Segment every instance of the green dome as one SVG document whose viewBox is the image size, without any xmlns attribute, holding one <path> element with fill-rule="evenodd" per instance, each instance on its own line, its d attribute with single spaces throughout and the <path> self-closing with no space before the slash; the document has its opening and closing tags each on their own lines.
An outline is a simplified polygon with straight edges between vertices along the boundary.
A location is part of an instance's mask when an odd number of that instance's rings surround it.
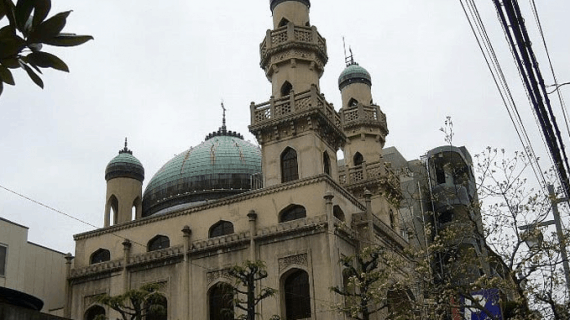
<svg viewBox="0 0 570 320">
<path fill-rule="evenodd" d="M 142 182 L 144 179 L 144 169 L 141 163 L 137 158 L 132 155 L 132 151 L 127 148 L 126 141 L 124 149 L 120 150 L 118 155 L 109 162 L 106 168 L 105 173 L 105 179 L 108 181 L 114 178 L 123 177 L 132 178 L 138 180 Z"/>
<path fill-rule="evenodd" d="M 261 172 L 261 151 L 259 147 L 243 140 L 243 136 L 231 131 L 226 131 L 224 126 L 218 131 L 207 136 L 205 141 L 199 145 L 189 149 L 176 156 L 165 164 L 154 176 L 150 181 L 143 195 L 143 216 L 148 216 L 164 209 L 179 205 L 195 202 L 222 198 L 250 190 L 252 189 L 251 175 Z"/>
<path fill-rule="evenodd" d="M 371 81 L 371 77 L 368 71 L 356 63 L 352 63 L 345 68 L 342 72 L 338 79 L 339 89 L 341 90 L 348 85 L 354 83 L 362 83 L 366 84 L 370 86 L 372 85 Z"/>
</svg>

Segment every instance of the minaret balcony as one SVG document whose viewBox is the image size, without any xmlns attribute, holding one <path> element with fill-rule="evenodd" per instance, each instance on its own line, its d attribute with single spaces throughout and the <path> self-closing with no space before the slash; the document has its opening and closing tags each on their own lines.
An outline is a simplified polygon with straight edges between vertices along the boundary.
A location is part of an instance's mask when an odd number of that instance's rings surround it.
<svg viewBox="0 0 570 320">
<path fill-rule="evenodd" d="M 312 86 L 310 90 L 304 91 L 296 94 L 292 91 L 290 95 L 277 99 L 273 98 L 266 102 L 259 104 L 251 103 L 250 107 L 251 115 L 251 123 L 250 130 L 255 131 L 267 125 L 272 125 L 283 120 L 288 120 L 296 116 L 303 116 L 318 112 L 322 113 L 330 122 L 340 129 L 341 122 L 339 114 L 335 111 L 334 106 L 326 101 L 323 95 L 318 92 L 316 86 Z"/>
<path fill-rule="evenodd" d="M 274 63 L 277 61 L 271 61 L 272 57 L 278 52 L 296 48 L 307 49 L 310 51 L 316 52 L 323 64 L 328 60 L 327 52 L 326 41 L 317 31 L 316 27 L 297 26 L 290 23 L 288 25 L 272 30 L 268 30 L 265 38 L 260 45 L 261 62 L 261 66 L 266 67 L 270 62 Z M 309 59 L 309 57 L 300 52 L 300 56 L 292 56 L 288 58 L 305 58 Z"/>
<path fill-rule="evenodd" d="M 352 128 L 356 126 L 370 126 L 379 128 L 384 134 L 388 134 L 386 115 L 380 110 L 379 106 L 375 105 L 365 106 L 361 104 L 358 104 L 357 107 L 346 109 L 341 109 L 340 113 L 342 125 L 344 130 Z"/>
</svg>

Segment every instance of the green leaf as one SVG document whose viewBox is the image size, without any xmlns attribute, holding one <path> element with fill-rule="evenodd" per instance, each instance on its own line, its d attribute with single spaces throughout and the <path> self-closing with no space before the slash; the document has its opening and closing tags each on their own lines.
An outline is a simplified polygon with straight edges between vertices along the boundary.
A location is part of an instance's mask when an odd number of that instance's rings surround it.
<svg viewBox="0 0 570 320">
<path fill-rule="evenodd" d="M 12 74 L 9 69 L 1 65 L 0 66 L 0 79 L 4 82 L 11 85 L 15 85 L 15 83 Z"/>
<path fill-rule="evenodd" d="M 0 63 L 4 66 L 8 68 L 13 69 L 20 68 L 20 65 L 17 58 L 8 58 L 6 59 L 0 59 Z"/>
<path fill-rule="evenodd" d="M 54 37 L 41 42 L 45 44 L 56 46 L 62 46 L 67 47 L 80 45 L 90 40 L 93 40 L 93 37 L 88 35 L 61 34 Z"/>
<path fill-rule="evenodd" d="M 0 37 L 0 59 L 10 58 L 18 54 L 22 51 L 25 46 L 25 41 L 20 37 L 14 34 L 11 34 L 7 37 Z"/>
<path fill-rule="evenodd" d="M 71 11 L 65 11 L 57 14 L 45 21 L 40 24 L 32 31 L 28 40 L 29 43 L 41 42 L 45 43 L 45 41 L 54 37 L 58 35 L 66 25 L 66 19 L 69 15 Z"/>
<path fill-rule="evenodd" d="M 34 7 L 34 1 L 32 0 L 18 0 L 15 9 L 15 14 L 17 25 L 18 30 L 19 30 L 23 32 L 26 23 L 29 19 L 31 14 Z"/>
<path fill-rule="evenodd" d="M 69 68 L 61 59 L 54 55 L 46 52 L 38 51 L 39 52 L 34 52 L 27 55 L 28 62 L 36 65 L 43 68 L 52 68 L 63 71 L 69 72 Z"/>
<path fill-rule="evenodd" d="M 33 29 L 37 26 L 42 23 L 49 13 L 51 9 L 51 1 L 49 0 L 36 0 L 35 3 L 35 8 L 32 26 Z"/>
<path fill-rule="evenodd" d="M 43 89 L 44 87 L 43 81 L 41 79 L 29 66 L 23 63 L 21 63 L 22 69 L 23 67 L 33 82 L 37 85 Z"/>
<path fill-rule="evenodd" d="M 7 37 L 11 37 L 13 34 L 11 27 L 8 25 L 0 29 L 0 41 L 2 41 L 2 39 Z"/>
<path fill-rule="evenodd" d="M 0 4 L 1 2 L 5 11 L 5 15 L 6 15 L 9 21 L 9 24 L 13 32 L 15 33 L 16 28 L 15 7 L 12 1 L 10 0 L 0 0 Z"/>
</svg>

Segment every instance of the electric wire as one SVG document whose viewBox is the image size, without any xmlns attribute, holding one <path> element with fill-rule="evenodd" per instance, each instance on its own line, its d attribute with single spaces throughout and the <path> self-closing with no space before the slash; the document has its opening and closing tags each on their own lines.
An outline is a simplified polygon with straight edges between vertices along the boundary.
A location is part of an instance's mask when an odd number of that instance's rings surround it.
<svg viewBox="0 0 570 320">
<path fill-rule="evenodd" d="M 561 107 L 565 122 L 567 132 L 570 137 L 570 126 L 568 120 L 567 108 L 566 107 L 565 102 L 558 88 L 563 85 L 568 83 L 558 85 L 558 81 L 557 77 L 546 41 L 544 33 L 536 5 L 535 0 L 530 0 L 531 7 L 542 41 L 544 47 L 550 70 L 551 71 L 556 89 L 551 92 L 546 93 L 550 94 L 556 91 Z"/>
<path fill-rule="evenodd" d="M 484 58 L 501 98 L 507 112 L 520 142 L 531 163 L 531 167 L 536 178 L 540 185 L 544 186 L 543 190 L 545 190 L 546 182 L 540 165 L 536 159 L 536 155 L 533 147 L 523 123 L 505 76 L 487 32 L 476 5 L 472 0 L 459 0 L 470 27 Z"/>
</svg>

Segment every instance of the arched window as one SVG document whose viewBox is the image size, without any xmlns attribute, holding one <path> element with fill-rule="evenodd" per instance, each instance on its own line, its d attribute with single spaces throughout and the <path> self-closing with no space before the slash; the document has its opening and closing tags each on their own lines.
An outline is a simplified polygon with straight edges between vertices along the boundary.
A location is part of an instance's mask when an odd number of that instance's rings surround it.
<svg viewBox="0 0 570 320">
<path fill-rule="evenodd" d="M 356 100 L 357 99 L 351 98 L 348 103 L 348 107 L 356 107 L 358 103 L 358 101 Z"/>
<path fill-rule="evenodd" d="M 353 158 L 354 166 L 361 166 L 364 161 L 362 154 L 361 154 L 358 152 L 357 151 Z"/>
<path fill-rule="evenodd" d="M 146 311 L 146 315 L 145 320 L 167 320 L 168 315 L 168 311 L 167 300 L 164 296 L 160 295 L 153 295 L 153 301 L 147 301 L 147 304 L 145 306 Z"/>
<path fill-rule="evenodd" d="M 105 213 L 109 216 L 109 220 L 111 226 L 117 223 L 118 219 L 118 200 L 115 195 L 110 195 L 112 196 L 108 199 L 107 208 L 107 213 Z"/>
<path fill-rule="evenodd" d="M 210 238 L 217 237 L 234 233 L 234 228 L 232 223 L 227 221 L 222 220 L 215 224 L 210 228 L 209 235 Z"/>
<path fill-rule="evenodd" d="M 289 22 L 290 21 L 285 18 L 282 18 L 278 25 L 278 27 L 282 27 L 287 25 Z"/>
<path fill-rule="evenodd" d="M 209 320 L 234 320 L 233 310 L 234 312 L 233 299 L 233 287 L 226 283 L 219 283 L 210 289 L 209 298 Z"/>
<path fill-rule="evenodd" d="M 281 88 L 281 96 L 283 97 L 288 96 L 293 88 L 292 84 L 290 82 L 286 81 L 285 81 Z"/>
<path fill-rule="evenodd" d="M 307 217 L 306 216 L 306 210 L 303 206 L 297 205 L 291 205 L 283 210 L 280 214 L 280 218 L 279 221 L 281 222 L 285 222 L 303 218 Z"/>
<path fill-rule="evenodd" d="M 282 183 L 296 180 L 299 178 L 298 173 L 297 153 L 293 148 L 287 147 L 281 156 L 281 163 Z"/>
<path fill-rule="evenodd" d="M 396 225 L 396 219 L 394 213 L 392 209 L 389 210 L 390 227 L 393 229 L 395 229 Z"/>
<path fill-rule="evenodd" d="M 405 316 L 411 316 L 410 312 L 413 308 L 411 302 L 411 297 L 413 300 L 413 295 L 410 290 L 397 289 L 395 290 L 389 290 L 387 294 L 387 299 L 388 311 L 390 316 L 389 319 Z"/>
<path fill-rule="evenodd" d="M 132 208 L 132 213 L 131 211 L 132 217 L 132 221 L 136 220 L 139 215 L 140 217 L 140 212 L 137 212 L 141 209 L 139 209 L 141 206 L 141 201 L 140 197 L 138 197 L 133 201 Z"/>
<path fill-rule="evenodd" d="M 331 174 L 330 171 L 331 170 L 330 165 L 330 157 L 329 157 L 327 152 L 325 151 L 323 154 L 323 159 L 324 173 L 329 175 Z"/>
<path fill-rule="evenodd" d="M 333 213 L 334 217 L 335 217 L 341 221 L 345 221 L 345 216 L 343 210 L 338 205 L 334 205 L 333 208 Z"/>
<path fill-rule="evenodd" d="M 103 262 L 108 261 L 110 261 L 110 251 L 106 249 L 99 249 L 93 253 L 90 258 L 90 264 L 94 264 Z"/>
<path fill-rule="evenodd" d="M 162 249 L 170 247 L 170 241 L 168 237 L 162 235 L 158 235 L 153 238 L 148 242 L 147 247 L 147 251 L 153 251 Z"/>
<path fill-rule="evenodd" d="M 296 270 L 285 278 L 284 285 L 285 306 L 286 312 L 286 319 L 289 320 L 311 318 L 310 290 L 308 273 L 302 270 Z"/>
<path fill-rule="evenodd" d="M 105 310 L 103 307 L 97 305 L 90 307 L 85 313 L 85 320 L 94 320 L 97 316 L 101 315 L 105 316 L 106 315 Z"/>
</svg>

